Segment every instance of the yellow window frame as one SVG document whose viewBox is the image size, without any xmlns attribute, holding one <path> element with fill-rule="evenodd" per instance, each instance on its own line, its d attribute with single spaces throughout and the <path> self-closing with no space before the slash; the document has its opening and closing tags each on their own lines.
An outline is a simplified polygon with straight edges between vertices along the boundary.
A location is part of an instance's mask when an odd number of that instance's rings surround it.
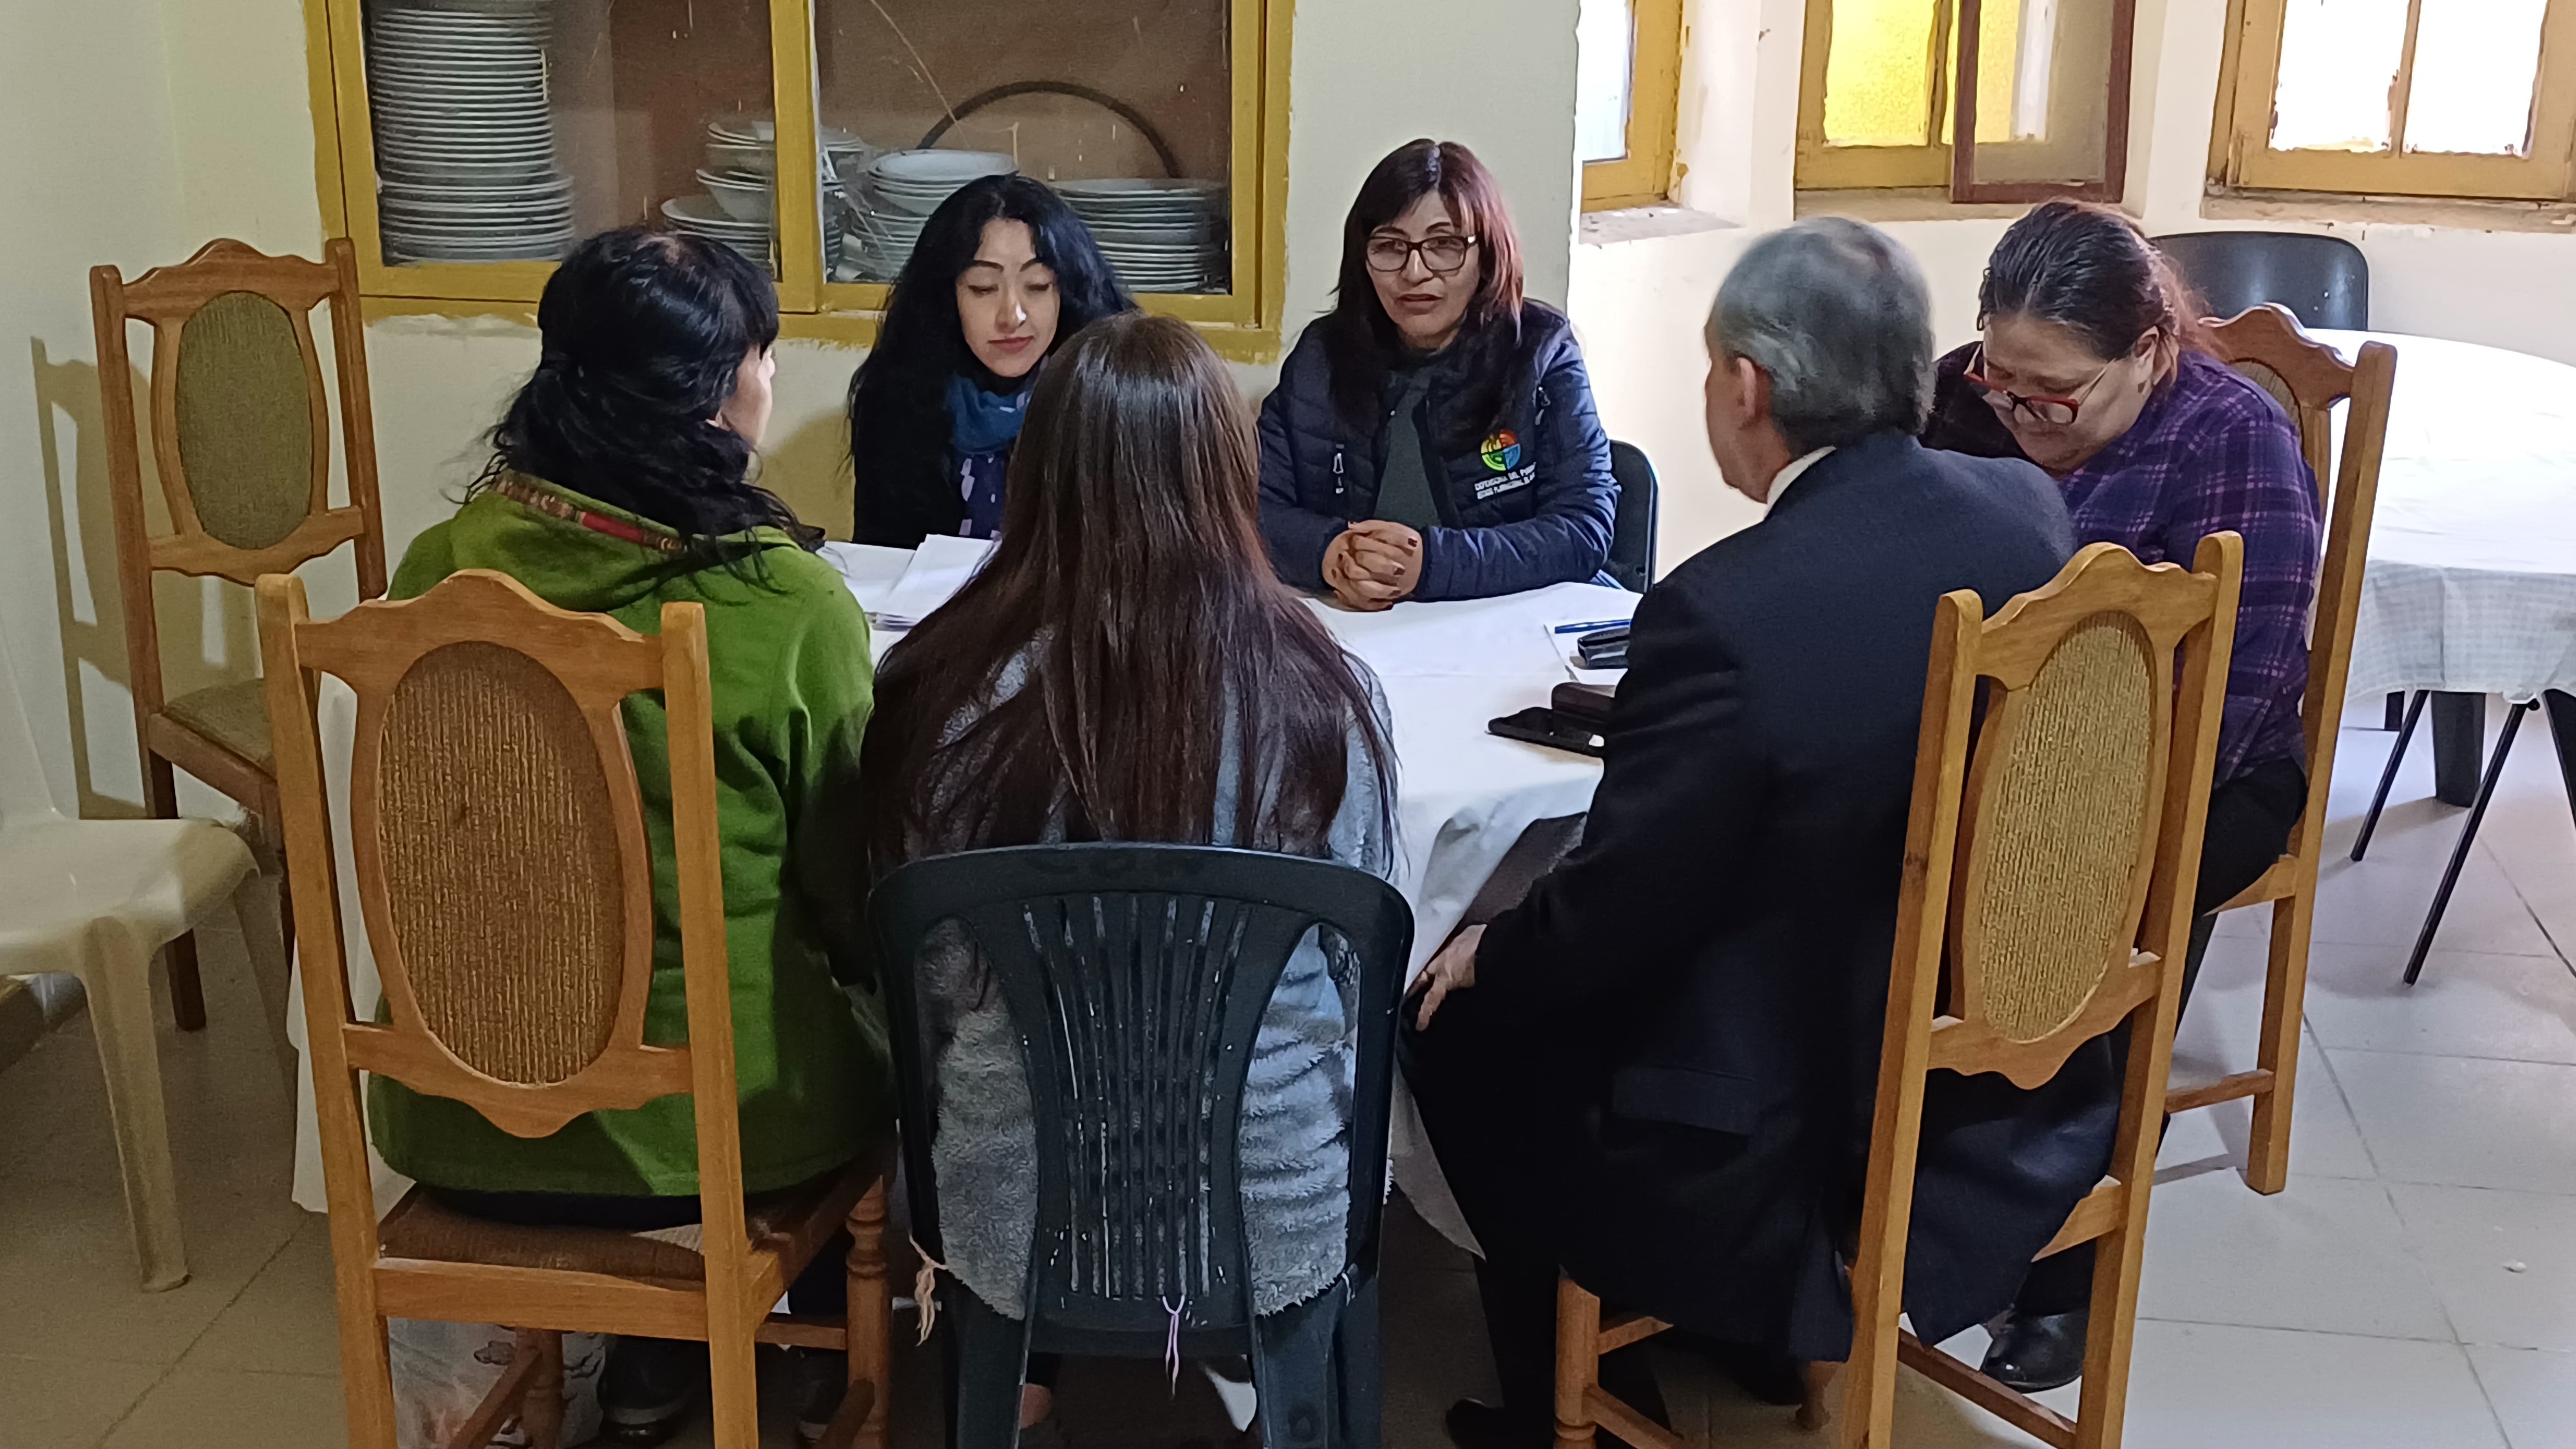
<svg viewBox="0 0 2576 1449">
<path fill-rule="evenodd" d="M 372 179 L 376 175 L 363 54 L 362 0 L 304 0 L 316 144 L 316 174 L 326 235 L 350 237 L 358 254 L 361 291 L 368 315 L 495 315 L 530 318 L 554 264 L 535 262 L 385 264 Z M 1284 306 L 1288 110 L 1293 0 L 1229 0 L 1232 47 L 1231 209 L 1234 278 L 1228 294 L 1140 294 L 1145 310 L 1188 320 L 1224 357 L 1262 363 L 1278 357 Z M 865 344 L 873 341 L 890 285 L 831 282 L 823 275 L 816 122 L 815 0 L 770 0 L 773 103 L 778 124 L 780 247 L 778 288 L 783 335 Z M 1668 158 L 1672 126 L 1663 127 Z"/>
<path fill-rule="evenodd" d="M 1949 53 L 1956 8 L 1952 0 L 1937 3 L 1929 55 L 1927 144 L 1916 146 L 1834 146 L 1827 144 L 1825 124 L 1826 83 L 1832 36 L 1833 0 L 1805 0 L 1794 185 L 1800 189 L 1882 189 L 1947 187 L 1953 172 L 1952 146 L 1939 140 L 1952 107 Z"/>
<path fill-rule="evenodd" d="M 2212 148 L 2211 176 L 2221 184 L 2255 189 L 2482 199 L 2553 200 L 2571 196 L 2571 170 L 2576 168 L 2576 0 L 2549 0 L 2543 23 L 2530 151 L 2527 157 L 2405 153 L 2402 148 L 2417 28 L 2426 0 L 2410 0 L 2406 45 L 2391 96 L 2392 150 L 2375 153 L 2272 150 L 2269 143 L 2288 0 L 2231 0 Z"/>
<path fill-rule="evenodd" d="M 1584 163 L 1582 179 L 1582 209 L 1600 210 L 1660 203 L 1670 196 L 1677 135 L 1680 60 L 1684 37 L 1683 0 L 1632 0 L 1632 45 L 1628 110 L 1622 157 Z"/>
</svg>

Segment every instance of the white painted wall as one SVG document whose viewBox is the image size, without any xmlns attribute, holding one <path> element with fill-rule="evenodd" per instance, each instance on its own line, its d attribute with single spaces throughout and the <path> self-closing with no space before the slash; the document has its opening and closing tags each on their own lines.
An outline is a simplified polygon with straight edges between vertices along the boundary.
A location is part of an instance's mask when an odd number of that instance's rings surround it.
<svg viewBox="0 0 2576 1449">
<path fill-rule="evenodd" d="M 0 196 L 0 337 L 27 339 L 29 364 L 0 364 L 0 508 L 19 525 L 0 534 L 0 619 L 59 801 L 101 814 L 130 809 L 140 797 L 115 580 L 86 280 L 89 265 L 112 261 L 131 275 L 228 234 L 271 252 L 318 253 L 320 234 L 301 0 L 0 0 Z M 1291 74 L 1286 317 L 1291 333 L 1329 305 L 1342 217 L 1362 175 L 1386 151 L 1421 134 L 1463 141 L 1501 177 L 1526 240 L 1531 294 L 1562 304 L 1569 288 L 1575 189 L 1572 119 L 1575 0 L 1298 0 Z M 537 356 L 531 329 L 492 320 L 395 319 L 368 329 L 378 451 L 391 553 L 441 516 L 481 462 L 480 436 Z M 841 400 L 859 350 L 791 342 L 782 346 L 766 479 L 809 517 L 842 526 L 849 506 Z M 209 682 L 254 670 L 247 593 L 229 585 L 170 582 L 161 601 L 166 655 L 174 682 Z M 316 565 L 318 608 L 349 596 L 347 566 Z M 1271 368 L 1238 367 L 1248 393 L 1267 389 Z M 201 791 L 190 808 L 221 808 Z"/>
<path fill-rule="evenodd" d="M 1723 489 L 1699 439 L 1699 384 L 1706 365 L 1697 334 L 1716 286 L 1752 237 L 1790 219 L 1802 0 L 1691 0 L 1683 98 L 1681 201 L 1729 224 L 1680 234 L 1581 244 L 1575 254 L 1570 305 L 1600 385 L 1602 413 L 1612 433 L 1645 446 L 1664 480 L 1661 558 L 1667 567 L 1759 516 L 1759 509 Z M 2461 338 L 2576 363 L 2576 236 L 2415 225 L 2347 224 L 2313 226 L 2354 240 L 2371 263 L 2373 325 L 2386 330 Z M 2278 229 L 2295 223 L 2210 221 L 2201 215 L 2227 0 L 2139 0 L 2134 68 L 2135 117 L 2130 158 L 2130 206 L 2151 233 L 2250 226 Z M 1933 290 L 1937 329 L 1946 345 L 1970 337 L 1983 261 L 2009 219 L 1984 216 L 1883 224 L 1921 259 Z"/>
</svg>

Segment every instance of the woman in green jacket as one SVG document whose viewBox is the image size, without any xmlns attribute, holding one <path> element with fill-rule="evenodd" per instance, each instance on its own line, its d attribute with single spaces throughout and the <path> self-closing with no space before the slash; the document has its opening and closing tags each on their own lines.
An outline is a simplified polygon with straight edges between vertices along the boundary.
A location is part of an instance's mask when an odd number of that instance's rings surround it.
<svg viewBox="0 0 2576 1449">
<path fill-rule="evenodd" d="M 745 1187 L 756 1199 L 848 1164 L 890 1130 L 883 1008 L 860 980 L 860 936 L 847 882 L 859 873 L 848 801 L 873 693 L 865 620 L 835 571 L 810 553 L 821 537 L 748 476 L 768 416 L 777 309 L 770 280 L 730 248 L 695 238 L 623 229 L 589 239 L 549 279 L 539 307 L 542 359 L 492 435 L 494 456 L 459 511 L 414 542 L 393 579 L 394 597 L 414 597 L 461 568 L 499 569 L 560 608 L 609 614 L 638 632 L 656 633 L 664 603 L 705 605 Z M 654 1229 L 698 1220 L 695 1137 L 686 1096 L 586 1115 L 543 1139 L 514 1138 L 466 1106 L 375 1078 L 369 1103 L 373 1140 L 384 1159 L 461 1211 L 506 1221 Z M 670 1042 L 686 1038 L 664 711 L 658 695 L 634 694 L 623 705 L 654 865 L 655 953 L 645 1037 Z M 698 1345 L 627 1339 L 612 1354 L 602 1392 L 612 1437 L 651 1444 L 680 1428 L 703 1385 L 707 1360 Z M 800 1359 L 799 1421 L 819 1435 L 839 1397 L 841 1362 L 819 1354 Z M 839 1312 L 839 1255 L 827 1251 L 793 1294 L 801 1311 Z"/>
</svg>

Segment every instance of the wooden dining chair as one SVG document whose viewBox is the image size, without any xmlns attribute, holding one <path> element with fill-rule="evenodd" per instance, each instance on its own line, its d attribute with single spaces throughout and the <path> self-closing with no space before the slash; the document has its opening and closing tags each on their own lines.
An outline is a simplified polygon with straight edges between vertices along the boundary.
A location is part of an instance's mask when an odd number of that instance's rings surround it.
<svg viewBox="0 0 2576 1449">
<path fill-rule="evenodd" d="M 2193 568 L 2145 566 L 2114 544 L 2089 545 L 2051 582 L 1985 619 L 1975 592 L 1955 591 L 1939 601 L 1929 658 L 1863 1206 L 1849 1273 L 1855 1329 L 1837 1413 L 1812 1403 L 1808 1417 L 1834 1417 L 1843 1449 L 1888 1449 L 1899 1360 L 2052 1446 L 2119 1443 L 2146 1218 L 2241 571 L 2242 539 L 2225 531 L 2203 540 Z M 2125 1026 L 2130 1046 L 2111 1168 L 2040 1255 L 2098 1240 L 2081 1411 L 2072 1421 L 1901 1332 L 1899 1318 L 1926 1078 L 1931 1071 L 2000 1072 L 2025 1089 L 2051 1080 L 2079 1045 Z M 1636 1314 L 1603 1319 L 1601 1301 L 1567 1278 L 1560 1285 L 1556 1411 L 1559 1449 L 1591 1444 L 1600 1425 L 1634 1445 L 1678 1449 L 1683 1442 L 1601 1388 L 1599 1356 L 1669 1327 Z"/>
<path fill-rule="evenodd" d="M 176 819 L 175 766 L 239 802 L 277 845 L 278 806 L 265 693 L 255 677 L 169 697 L 164 687 L 152 578 L 162 572 L 217 577 L 248 586 L 265 574 L 289 571 L 354 541 L 359 598 L 380 598 L 387 580 L 356 262 L 348 240 L 331 239 L 321 262 L 265 255 L 236 240 L 212 241 L 184 263 L 154 269 L 128 283 L 113 265 L 92 268 L 91 285 L 119 575 L 147 815 Z M 148 517 L 127 329 L 138 321 L 152 328 L 149 433 L 169 531 L 155 533 Z M 348 503 L 330 504 L 331 424 L 321 361 L 309 314 L 329 307 Z M 202 1028 L 204 1008 L 192 935 L 173 942 L 166 958 L 175 1014 L 182 1030 Z M 290 906 L 279 913 L 291 946 L 294 917 Z"/>
<path fill-rule="evenodd" d="M 2245 1179 L 2258 1193 L 2278 1193 L 2286 1186 L 2305 987 L 2329 788 L 2339 735 L 2393 387 L 2396 351 L 2385 342 L 2365 342 L 2354 364 L 2346 365 L 2332 349 L 2306 336 L 2283 307 L 2266 304 L 2211 328 L 2218 356 L 2270 391 L 2299 426 L 2303 451 L 2321 490 L 2332 477 L 2332 494 L 2319 498 L 2327 529 L 2310 633 L 2309 674 L 2301 705 L 2308 797 L 2281 856 L 2254 884 L 2219 908 L 2223 911 L 2269 903 L 2273 908 L 2263 1013 L 2255 1067 L 2170 1094 L 2167 1108 L 2178 1113 L 2250 1096 L 2254 1103 Z M 2340 459 L 2333 457 L 2331 409 L 2349 399 Z"/>
<path fill-rule="evenodd" d="M 552 1421 L 561 1332 L 578 1330 L 702 1341 L 710 1348 L 715 1445 L 756 1449 L 754 1342 L 847 1349 L 852 1383 L 824 1444 L 878 1449 L 885 1434 L 891 1315 L 882 1246 L 886 1160 L 879 1154 L 751 1211 L 744 1201 L 705 629 L 701 605 L 665 605 L 658 637 L 547 605 L 505 574 L 470 569 L 406 603 L 366 603 L 332 622 L 309 620 L 301 579 L 277 574 L 259 581 L 261 631 L 295 905 L 304 918 L 304 1001 L 325 1169 L 350 1443 L 360 1449 L 394 1449 L 396 1435 L 385 1321 L 404 1318 L 503 1324 L 524 1335 L 522 1353 L 452 1449 L 477 1449 L 514 1416 L 541 1431 Z M 463 1216 L 415 1188 L 380 1223 L 373 1208 L 359 1073 L 462 1102 L 513 1136 L 544 1137 L 587 1112 L 631 1108 L 675 1092 L 693 1096 L 703 1225 L 693 1241 L 603 1229 L 519 1227 Z M 652 1046 L 643 1037 L 654 950 L 653 865 L 620 702 L 636 691 L 661 691 L 666 706 L 687 1042 Z M 353 1014 L 315 710 L 319 675 L 341 678 L 358 700 L 347 800 L 357 901 L 385 995 L 381 1022 Z M 769 1310 L 845 1223 L 852 1233 L 847 1321 L 791 1318 Z"/>
</svg>

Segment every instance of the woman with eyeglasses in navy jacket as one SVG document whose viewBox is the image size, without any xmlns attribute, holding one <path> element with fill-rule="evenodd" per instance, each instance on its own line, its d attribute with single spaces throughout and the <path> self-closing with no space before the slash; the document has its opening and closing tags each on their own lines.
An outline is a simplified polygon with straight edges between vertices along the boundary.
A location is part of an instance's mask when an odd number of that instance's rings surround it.
<svg viewBox="0 0 2576 1449">
<path fill-rule="evenodd" d="M 1422 139 L 1393 151 L 1365 179 L 1346 222 L 1336 306 L 1301 336 L 1261 412 L 1261 528 L 1273 562 L 1283 580 L 1356 609 L 1384 609 L 1402 599 L 1469 599 L 1597 578 L 1607 560 L 1618 490 L 1573 328 L 1561 312 L 1523 298 L 1520 249 L 1497 183 L 1465 146 Z"/>
</svg>

